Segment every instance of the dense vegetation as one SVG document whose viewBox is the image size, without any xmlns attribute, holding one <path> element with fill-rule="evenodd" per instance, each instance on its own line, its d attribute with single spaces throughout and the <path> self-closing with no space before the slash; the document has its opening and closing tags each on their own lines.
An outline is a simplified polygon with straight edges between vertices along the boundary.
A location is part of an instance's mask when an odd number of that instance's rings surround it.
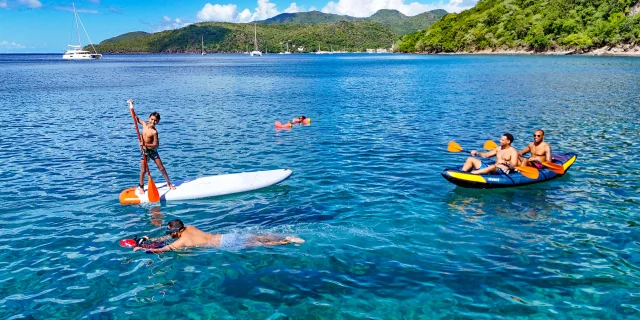
<svg viewBox="0 0 640 320">
<path fill-rule="evenodd" d="M 136 31 L 138 32 L 131 32 L 123 34 L 119 36 L 107 39 L 101 42 L 101 44 L 110 44 L 119 43 L 117 42 L 132 40 L 149 35 L 151 34 L 146 32 L 140 31 Z"/>
<path fill-rule="evenodd" d="M 322 50 L 335 50 L 362 51 L 368 48 L 386 48 L 390 47 L 396 36 L 390 28 L 378 22 L 363 21 L 341 22 L 309 25 L 295 24 L 257 24 L 258 43 L 261 51 L 276 52 L 284 51 L 285 43 L 289 41 L 289 49 L 295 52 L 295 48 L 302 47 L 304 52 L 317 51 L 320 44 Z M 253 50 L 254 24 L 241 24 L 208 22 L 190 25 L 183 28 L 135 37 L 129 37 L 119 42 L 104 41 L 95 47 L 99 53 L 175 53 L 200 52 L 201 48 L 201 37 L 204 37 L 205 48 L 206 52 L 243 52 Z"/>
<path fill-rule="evenodd" d="M 344 21 L 370 21 L 379 22 L 388 26 L 399 36 L 425 29 L 432 25 L 448 12 L 444 10 L 434 10 L 410 17 L 403 14 L 396 10 L 385 10 L 380 10 L 370 17 L 364 18 L 358 18 L 345 15 L 340 15 L 324 13 L 316 11 L 295 13 L 284 13 L 260 22 L 267 24 L 277 23 L 280 24 L 314 24 L 335 22 Z"/>
<path fill-rule="evenodd" d="M 605 46 L 625 44 L 640 44 L 640 14 L 636 14 L 632 7 L 639 0 L 480 0 L 475 7 L 457 14 L 449 14 L 426 30 L 404 36 L 399 45 L 399 50 L 405 52 L 448 52 L 471 51 L 487 49 L 520 49 L 540 51 L 563 49 L 575 49 L 584 51 Z"/>
</svg>

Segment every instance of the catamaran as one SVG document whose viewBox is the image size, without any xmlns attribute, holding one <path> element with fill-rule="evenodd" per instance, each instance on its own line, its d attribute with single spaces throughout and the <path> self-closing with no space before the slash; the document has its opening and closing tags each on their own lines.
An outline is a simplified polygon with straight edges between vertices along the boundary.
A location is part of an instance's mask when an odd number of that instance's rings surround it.
<svg viewBox="0 0 640 320">
<path fill-rule="evenodd" d="M 68 45 L 71 49 L 66 50 L 62 58 L 68 60 L 96 60 L 102 58 L 102 54 L 97 53 L 97 52 L 89 37 L 87 32 L 81 20 L 78 15 L 74 3 L 73 6 L 74 17 L 75 19 L 76 31 L 78 38 L 78 45 Z M 79 30 L 79 26 L 82 26 L 94 52 L 94 53 L 82 49 Z"/>
<path fill-rule="evenodd" d="M 254 23 L 254 50 L 249 54 L 252 56 L 262 56 L 262 52 L 260 51 L 259 50 L 257 39 L 257 30 L 256 23 Z"/>
</svg>

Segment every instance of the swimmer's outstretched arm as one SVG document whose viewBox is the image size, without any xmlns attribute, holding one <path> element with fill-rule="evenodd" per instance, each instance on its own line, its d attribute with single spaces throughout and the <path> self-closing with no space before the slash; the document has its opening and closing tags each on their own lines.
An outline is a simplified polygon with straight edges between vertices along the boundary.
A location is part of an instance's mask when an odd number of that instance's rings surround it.
<svg viewBox="0 0 640 320">
<path fill-rule="evenodd" d="M 136 251 L 141 250 L 145 250 L 148 252 L 156 253 L 159 252 L 166 252 L 179 249 L 180 248 L 185 247 L 182 240 L 180 239 L 179 239 L 173 243 L 157 249 L 147 249 L 139 246 L 134 248 L 133 250 Z"/>
<path fill-rule="evenodd" d="M 162 236 L 154 238 L 149 238 L 148 236 L 144 236 L 141 238 L 148 240 L 146 241 L 155 242 L 165 242 L 171 240 L 171 235 L 164 235 L 166 236 Z"/>
<path fill-rule="evenodd" d="M 142 250 L 146 250 L 148 252 L 156 253 L 159 252 L 163 252 L 172 251 L 170 244 L 161 248 L 155 249 L 148 249 L 141 247 L 136 247 L 135 246 L 134 251 Z"/>
</svg>

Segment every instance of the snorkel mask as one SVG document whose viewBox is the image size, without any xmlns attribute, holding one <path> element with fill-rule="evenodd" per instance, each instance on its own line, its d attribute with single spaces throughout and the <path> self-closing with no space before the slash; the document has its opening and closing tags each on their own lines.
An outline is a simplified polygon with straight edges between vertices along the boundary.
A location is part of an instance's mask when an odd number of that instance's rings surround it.
<svg viewBox="0 0 640 320">
<path fill-rule="evenodd" d="M 167 229 L 166 231 L 166 235 L 171 235 L 173 233 L 177 233 L 183 230 L 180 228 L 175 228 L 173 229 Z"/>
</svg>

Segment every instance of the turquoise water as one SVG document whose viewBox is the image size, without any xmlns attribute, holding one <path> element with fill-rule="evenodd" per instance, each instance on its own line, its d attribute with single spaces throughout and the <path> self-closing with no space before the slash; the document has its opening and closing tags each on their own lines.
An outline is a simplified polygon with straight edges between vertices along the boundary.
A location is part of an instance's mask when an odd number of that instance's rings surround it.
<svg viewBox="0 0 640 320">
<path fill-rule="evenodd" d="M 0 269 L 0 318 L 27 318 L 280 319 L 557 318 L 619 318 L 640 316 L 640 242 L 638 209 L 640 185 L 639 143 L 640 59 L 615 57 L 450 56 L 386 55 L 269 55 L 259 58 L 237 55 L 109 55 L 101 62 L 64 62 L 59 55 L 0 55 Z M 282 184 L 255 192 L 210 199 L 144 206 L 121 206 L 118 201 L 119 191 L 137 184 L 138 147 L 126 100 L 136 99 L 136 111 L 142 116 L 159 111 L 160 154 L 173 180 L 210 175 L 282 168 L 293 169 L 293 176 Z M 461 164 L 466 156 L 445 151 L 451 139 L 468 149 L 480 148 L 488 138 L 497 141 L 505 130 L 514 134 L 516 147 L 523 148 L 536 128 L 543 128 L 555 152 L 578 152 L 579 159 L 564 177 L 546 183 L 498 191 L 459 189 L 439 176 L 443 168 Z M 118 240 L 144 234 L 160 235 L 169 220 L 177 218 L 206 231 L 296 234 L 308 241 L 304 245 L 246 249 L 238 252 L 199 248 L 156 255 L 120 248 Z M 311 126 L 277 132 L 272 123 L 303 114 L 313 119 Z M 165 182 L 156 167 L 151 167 L 155 182 Z"/>
</svg>

